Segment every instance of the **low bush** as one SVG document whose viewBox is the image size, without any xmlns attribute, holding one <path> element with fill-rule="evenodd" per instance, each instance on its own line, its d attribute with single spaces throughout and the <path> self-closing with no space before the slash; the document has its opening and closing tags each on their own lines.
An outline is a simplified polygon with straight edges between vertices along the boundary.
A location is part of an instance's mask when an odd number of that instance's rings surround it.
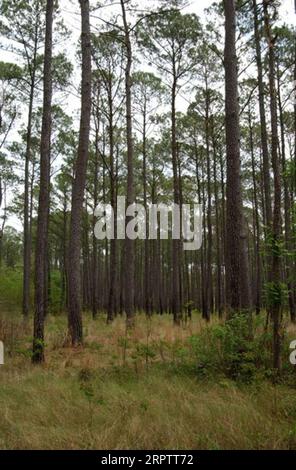
<svg viewBox="0 0 296 470">
<path fill-rule="evenodd" d="M 221 373 L 232 379 L 250 382 L 260 370 L 260 372 L 267 371 L 271 363 L 271 357 L 272 337 L 270 332 L 264 332 L 261 318 L 254 318 L 253 332 L 250 336 L 250 325 L 249 318 L 245 315 L 236 315 L 223 324 L 209 326 L 201 331 L 198 335 L 194 335 L 189 338 L 189 342 L 191 346 L 196 367 L 199 374 L 214 374 Z"/>
</svg>

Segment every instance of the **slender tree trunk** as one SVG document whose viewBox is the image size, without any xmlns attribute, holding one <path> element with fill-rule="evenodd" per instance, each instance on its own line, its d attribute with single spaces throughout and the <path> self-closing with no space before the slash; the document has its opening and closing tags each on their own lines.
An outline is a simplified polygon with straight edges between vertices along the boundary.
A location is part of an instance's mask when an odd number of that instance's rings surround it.
<svg viewBox="0 0 296 470">
<path fill-rule="evenodd" d="M 201 309 L 203 318 L 207 319 L 207 314 L 205 298 L 205 287 L 204 264 L 204 243 L 202 243 L 200 254 L 200 269 L 199 276 L 200 280 L 199 284 L 200 288 L 200 293 L 199 308 Z M 197 186 L 198 202 L 203 208 L 203 232 L 202 236 L 204 237 L 204 225 L 205 227 L 204 220 L 205 215 L 204 204 L 204 195 L 201 190 L 201 182 L 199 172 L 199 160 L 198 155 L 197 140 L 195 139 L 194 145 L 195 167 L 196 180 Z"/>
<path fill-rule="evenodd" d="M 134 165 L 134 150 L 132 130 L 132 101 L 131 91 L 132 83 L 131 78 L 132 56 L 132 48 L 130 38 L 130 30 L 127 22 L 125 6 L 125 0 L 120 0 L 124 27 L 124 37 L 126 52 L 125 83 L 126 101 L 126 127 L 127 149 L 127 206 L 134 204 L 134 181 L 133 177 Z M 135 291 L 134 287 L 135 255 L 135 242 L 126 236 L 125 245 L 125 310 L 127 318 L 127 327 L 133 327 L 135 322 L 135 312 L 134 303 Z M 126 226 L 127 226 L 132 217 L 126 216 Z"/>
<path fill-rule="evenodd" d="M 83 293 L 83 308 L 88 311 L 92 305 L 92 288 L 91 284 L 90 263 L 89 240 L 89 217 L 87 209 L 88 207 L 87 198 L 85 198 L 85 208 L 83 212 L 82 218 L 83 222 L 82 221 L 83 226 L 82 233 L 82 249 L 83 271 L 82 281 Z"/>
<path fill-rule="evenodd" d="M 250 294 L 249 271 L 247 253 L 247 243 L 244 225 L 240 173 L 240 140 L 239 117 L 238 90 L 238 67 L 235 42 L 236 40 L 236 0 L 224 0 L 225 16 L 225 49 L 224 53 L 225 73 L 225 93 L 226 129 L 227 173 L 227 182 L 226 193 L 227 203 L 226 236 L 226 283 L 228 314 L 250 308 Z"/>
<path fill-rule="evenodd" d="M 99 164 L 98 166 L 99 158 L 99 150 L 98 146 L 99 142 L 99 117 L 96 112 L 95 120 L 95 124 L 96 128 L 95 133 L 95 150 L 94 183 L 94 208 L 93 213 L 92 236 L 92 298 L 92 315 L 94 320 L 97 316 L 98 304 L 98 243 L 97 239 L 95 235 L 95 210 L 97 206 L 98 202 L 98 178 Z"/>
<path fill-rule="evenodd" d="M 44 321 L 46 313 L 46 306 L 47 294 L 46 290 L 47 282 L 48 232 L 49 199 L 50 185 L 50 152 L 51 130 L 51 112 L 52 90 L 52 36 L 53 14 L 54 4 L 53 0 L 47 0 L 46 11 L 46 26 L 45 43 L 44 66 L 43 116 L 42 121 L 40 156 L 40 186 L 38 212 L 35 263 L 35 301 L 34 332 L 32 362 L 39 363 L 44 361 Z"/>
<path fill-rule="evenodd" d="M 270 188 L 270 168 L 268 144 L 266 120 L 265 109 L 265 96 L 263 78 L 263 72 L 261 52 L 259 23 L 257 7 L 257 0 L 253 0 L 254 28 L 255 36 L 256 58 L 258 78 L 259 102 L 260 123 L 263 164 L 263 175 L 266 219 L 267 226 L 271 228 L 272 214 L 271 193 Z"/>
<path fill-rule="evenodd" d="M 281 368 L 281 307 L 279 297 L 280 297 L 281 283 L 280 243 L 281 233 L 281 188 L 280 165 L 278 151 L 278 146 L 279 142 L 278 135 L 277 102 L 275 83 L 275 75 L 274 40 L 272 34 L 268 6 L 275 2 L 268 0 L 263 0 L 264 12 L 264 18 L 265 30 L 268 46 L 269 80 L 270 102 L 271 130 L 271 143 L 272 165 L 274 177 L 274 200 L 273 221 L 271 245 L 271 286 L 270 297 L 271 307 L 270 311 L 273 322 L 273 367 L 278 370 Z"/>
<path fill-rule="evenodd" d="M 212 241 L 213 237 L 212 232 L 212 211 L 211 176 L 211 167 L 210 144 L 210 132 L 209 99 L 209 95 L 208 84 L 206 79 L 206 88 L 205 117 L 205 125 L 206 147 L 206 157 L 207 179 L 207 196 L 208 200 L 207 209 L 207 226 L 208 230 L 207 237 L 207 263 L 206 286 L 206 300 L 207 316 L 206 318 L 209 322 L 213 307 L 213 286 L 212 263 Z"/>
<path fill-rule="evenodd" d="M 285 239 L 286 249 L 288 253 L 286 257 L 286 277 L 287 281 L 290 316 L 292 322 L 296 323 L 296 308 L 294 300 L 294 291 L 293 280 L 294 276 L 293 271 L 293 261 L 290 257 L 291 252 L 293 249 L 292 235 L 291 231 L 292 225 L 292 218 L 291 201 L 289 191 L 288 180 L 286 172 L 287 169 L 286 160 L 285 129 L 284 128 L 284 118 L 281 95 L 280 80 L 279 65 L 277 68 L 277 78 L 279 117 L 281 141 L 281 154 L 283 179 L 284 187 L 284 215 Z"/>
<path fill-rule="evenodd" d="M 70 229 L 69 250 L 69 281 L 68 285 L 69 291 L 68 327 L 72 345 L 76 346 L 82 343 L 83 337 L 81 307 L 80 257 L 81 245 L 81 224 L 88 155 L 89 138 L 90 128 L 91 100 L 91 52 L 90 35 L 89 12 L 89 0 L 80 0 L 81 14 L 81 22 L 82 74 L 81 99 L 81 112 L 79 138 L 78 152 L 75 164 L 75 173 L 72 190 L 72 203 Z"/>
<path fill-rule="evenodd" d="M 110 84 L 108 100 L 109 106 L 109 137 L 110 159 L 110 200 L 114 215 L 114 238 L 110 242 L 110 282 L 109 297 L 107 315 L 107 322 L 111 324 L 116 313 L 117 297 L 117 249 L 117 214 L 116 191 L 116 174 L 114 158 L 114 135 L 113 112 L 112 89 L 112 78 L 110 78 Z"/>
<path fill-rule="evenodd" d="M 213 163 L 214 171 L 214 185 L 215 207 L 216 234 L 217 265 L 217 309 L 219 318 L 222 318 L 223 311 L 222 308 L 222 289 L 221 266 L 221 240 L 220 231 L 219 208 L 219 192 L 217 176 L 217 155 L 215 135 L 215 130 L 212 118 L 211 133 L 212 143 L 213 149 L 213 153 L 214 165 Z"/>
<path fill-rule="evenodd" d="M 149 231 L 149 227 L 148 218 L 146 218 L 146 238 L 144 242 L 144 306 L 146 314 L 149 315 L 151 314 L 151 303 L 150 280 L 150 246 L 148 236 Z M 143 200 L 146 213 L 147 214 L 148 205 L 147 204 L 147 140 L 146 136 L 147 120 L 146 112 L 147 108 L 147 99 L 145 95 L 143 106 L 143 134 L 142 138 L 143 168 Z"/>
<path fill-rule="evenodd" d="M 151 240 L 151 263 L 150 276 L 149 280 L 151 287 L 151 308 L 153 312 L 157 312 L 158 308 L 158 295 L 157 274 L 156 272 L 157 268 L 157 244 L 158 240 Z M 156 193 L 157 195 L 155 164 L 155 158 L 153 161 L 152 177 L 151 194 L 151 200 L 152 204 L 157 204 L 157 198 Z"/>
<path fill-rule="evenodd" d="M 182 316 L 181 306 L 180 277 L 181 251 L 180 239 L 172 239 L 172 274 L 173 278 L 172 283 L 172 305 L 174 322 L 176 325 L 180 325 Z M 178 157 L 176 133 L 176 99 L 177 83 L 175 69 L 175 64 L 174 66 L 174 74 L 171 99 L 171 148 L 172 156 L 173 176 L 174 198 L 174 203 L 179 206 L 180 204 L 179 179 L 178 164 Z"/>
<path fill-rule="evenodd" d="M 251 114 L 250 109 L 249 112 L 248 118 L 249 128 L 250 148 L 252 169 L 253 189 L 254 210 L 255 214 L 255 228 L 254 232 L 255 244 L 254 254 L 256 271 L 255 292 L 255 300 L 256 314 L 260 314 L 261 302 L 261 270 L 260 247 L 260 228 L 259 213 L 258 194 L 258 190 L 256 180 L 256 172 L 254 152 L 253 129 Z"/>
<path fill-rule="evenodd" d="M 202 287 L 202 318 L 209 322 L 209 314 L 207 300 L 207 287 L 206 278 L 207 280 L 206 266 L 207 254 L 208 248 L 206 236 L 207 236 L 206 231 L 206 214 L 207 216 L 206 207 L 206 193 L 205 195 L 206 187 L 204 166 L 203 162 L 201 162 L 201 196 L 202 202 L 203 222 L 202 227 L 203 225 L 203 242 L 201 248 L 201 265 Z"/>
<path fill-rule="evenodd" d="M 67 218 L 68 220 L 67 213 L 67 195 L 65 190 L 63 197 L 63 223 L 62 246 L 61 269 L 61 287 L 60 308 L 62 312 L 68 304 L 67 297 L 67 243 L 68 223 Z"/>
<path fill-rule="evenodd" d="M 294 149 L 294 166 L 296 169 L 296 98 L 295 96 L 294 103 Z M 296 37 L 295 35 L 294 44 L 294 73 L 293 71 L 294 85 L 296 82 Z M 292 193 L 294 190 L 294 195 L 296 198 L 296 182 L 292 180 Z M 296 3 L 295 5 L 295 14 L 296 12 Z M 294 92 L 295 94 L 296 96 L 296 92 Z"/>
<path fill-rule="evenodd" d="M 296 167 L 296 92 L 294 92 L 295 94 L 293 114 L 294 118 L 294 146 L 293 165 L 295 169 Z M 291 178 L 291 207 L 295 207 L 296 199 L 296 183 L 295 178 Z M 295 35 L 294 42 L 294 70 L 293 72 L 294 84 L 296 84 L 296 37 Z M 294 303 L 296 306 L 296 283 L 295 278 L 293 284 L 293 289 Z M 294 226 L 296 225 L 296 215 L 294 212 L 293 216 Z M 296 270 L 296 259 L 295 259 L 293 264 L 294 268 L 294 273 Z M 296 229 L 294 229 L 293 232 L 294 237 L 296 236 L 296 232 L 295 234 Z M 295 14 L 296 12 L 296 2 L 295 4 Z"/>
<path fill-rule="evenodd" d="M 183 270 L 184 266 L 184 252 L 182 248 L 182 235 L 183 237 L 182 230 L 182 213 L 181 209 L 183 205 L 183 189 L 182 180 L 181 165 L 180 146 L 177 142 L 177 156 L 178 174 L 179 194 L 180 216 L 180 230 L 179 253 L 179 280 L 180 298 L 181 320 L 183 315 L 184 293 L 185 295 L 184 288 L 184 274 Z M 160 239 L 160 233 L 159 236 Z M 185 297 L 186 299 L 186 294 Z"/>
<path fill-rule="evenodd" d="M 225 277 L 226 251 L 226 208 L 225 199 L 226 201 L 225 194 L 226 190 L 225 189 L 225 178 L 224 159 L 221 151 L 219 154 L 219 159 L 221 179 L 221 199 L 222 197 L 221 206 L 221 212 L 222 210 L 221 219 L 221 240 L 222 252 L 221 254 L 223 270 L 222 281 L 222 308 L 225 312 L 226 298 L 226 281 Z"/>
<path fill-rule="evenodd" d="M 31 247 L 30 224 L 30 194 L 29 185 L 31 151 L 32 135 L 32 123 L 33 107 L 35 87 L 36 62 L 37 52 L 37 40 L 36 40 L 33 60 L 31 81 L 29 102 L 28 119 L 26 138 L 25 169 L 24 182 L 24 223 L 23 246 L 23 287 L 22 310 L 24 317 L 28 317 L 29 313 L 30 299 L 30 283 L 31 261 Z"/>
</svg>

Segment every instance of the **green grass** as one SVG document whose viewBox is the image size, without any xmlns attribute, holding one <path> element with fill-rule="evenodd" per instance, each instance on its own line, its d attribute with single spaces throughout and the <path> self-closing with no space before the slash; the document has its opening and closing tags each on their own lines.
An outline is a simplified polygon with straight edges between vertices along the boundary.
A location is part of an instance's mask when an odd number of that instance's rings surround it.
<svg viewBox="0 0 296 470">
<path fill-rule="evenodd" d="M 102 448 L 173 449 L 195 448 L 220 449 L 227 448 L 236 449 L 243 448 L 262 449 L 295 448 L 296 429 L 293 420 L 296 408 L 295 394 L 283 387 L 274 388 L 267 384 L 254 388 L 240 389 L 231 382 L 219 383 L 199 383 L 195 380 L 171 374 L 164 369 L 152 370 L 140 377 L 126 373 L 96 373 L 85 383 L 73 369 L 60 375 L 44 370 L 29 370 L 22 376 L 1 386 L 0 398 L 2 414 L 0 430 L 0 446 L 5 449 L 32 448 L 53 449 Z"/>
<path fill-rule="evenodd" d="M 138 317 L 135 331 L 126 336 L 124 319 L 118 317 L 112 326 L 107 326 L 103 317 L 94 322 L 87 314 L 85 318 L 85 348 L 75 350 L 63 346 L 65 341 L 66 321 L 64 317 L 52 317 L 47 320 L 46 351 L 46 363 L 42 366 L 32 366 L 30 360 L 31 324 L 25 325 L 7 314 L 2 320 L 0 335 L 5 333 L 7 342 L 13 321 L 14 337 L 4 366 L 0 367 L 0 449 L 296 449 L 296 400 L 295 387 L 291 382 L 274 385 L 266 380 L 255 380 L 249 384 L 234 382 L 222 375 L 200 377 L 195 370 L 188 339 L 192 334 L 197 335 L 206 327 L 196 314 L 191 324 L 180 328 L 173 327 L 170 316 L 155 317 L 150 323 L 143 315 Z"/>
</svg>

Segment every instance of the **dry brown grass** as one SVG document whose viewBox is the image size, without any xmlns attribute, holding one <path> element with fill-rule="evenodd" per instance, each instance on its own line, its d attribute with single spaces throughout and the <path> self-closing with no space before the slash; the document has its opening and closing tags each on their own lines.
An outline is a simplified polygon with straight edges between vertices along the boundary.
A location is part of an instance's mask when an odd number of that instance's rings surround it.
<svg viewBox="0 0 296 470">
<path fill-rule="evenodd" d="M 179 353 L 189 336 L 207 326 L 196 316 L 191 323 L 180 328 L 173 327 L 170 316 L 154 317 L 152 322 L 141 316 L 133 333 L 127 333 L 123 319 L 118 317 L 112 326 L 107 326 L 103 318 L 94 321 L 88 316 L 85 322 L 85 348 L 73 350 L 64 346 L 66 323 L 63 317 L 51 317 L 47 323 L 47 360 L 43 367 L 32 366 L 28 352 L 31 344 L 30 325 L 24 327 L 17 322 L 18 337 L 0 370 L 0 448 L 8 449 L 183 449 L 296 449 L 296 401 L 295 390 L 287 386 L 262 382 L 249 385 L 240 385 L 219 376 L 214 380 L 199 379 L 193 374 L 183 369 Z M 289 327 L 289 335 L 296 333 L 295 327 Z"/>
</svg>

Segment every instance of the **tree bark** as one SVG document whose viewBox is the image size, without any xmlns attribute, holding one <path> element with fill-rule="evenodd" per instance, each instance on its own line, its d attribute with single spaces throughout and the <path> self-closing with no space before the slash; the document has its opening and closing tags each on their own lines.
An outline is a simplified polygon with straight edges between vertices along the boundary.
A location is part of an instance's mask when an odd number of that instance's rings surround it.
<svg viewBox="0 0 296 470">
<path fill-rule="evenodd" d="M 207 226 L 208 230 L 207 237 L 207 263 L 206 286 L 206 312 L 207 310 L 206 318 L 209 322 L 211 314 L 213 310 L 213 286 L 212 263 L 212 238 L 213 240 L 212 231 L 212 203 L 211 170 L 210 143 L 210 117 L 209 113 L 210 99 L 208 87 L 207 78 L 206 79 L 206 86 L 205 91 L 206 95 L 205 102 L 205 127 L 206 149 L 206 157 L 207 179 L 207 197 L 208 201 L 207 208 Z"/>
<path fill-rule="evenodd" d="M 29 102 L 28 119 L 26 137 L 25 169 L 24 181 L 24 221 L 23 244 L 23 286 L 22 309 L 23 316 L 28 318 L 30 303 L 30 285 L 31 263 L 31 244 L 30 221 L 30 190 L 29 188 L 30 184 L 29 180 L 30 172 L 31 148 L 32 142 L 32 123 L 33 109 L 36 75 L 37 47 L 38 43 L 37 34 L 37 30 L 38 26 L 36 21 L 33 59 L 31 67 L 31 77 Z"/>
<path fill-rule="evenodd" d="M 48 245 L 49 191 L 50 193 L 50 152 L 51 130 L 51 113 L 52 91 L 52 32 L 54 4 L 53 0 L 47 0 L 46 11 L 46 24 L 45 43 L 44 66 L 44 70 L 43 111 L 40 154 L 40 186 L 38 212 L 35 263 L 35 306 L 33 348 L 32 363 L 40 363 L 44 361 L 44 321 L 46 313 L 47 301 L 47 267 Z"/>
<path fill-rule="evenodd" d="M 257 7 L 257 0 L 253 0 L 254 28 L 255 36 L 256 58 L 258 78 L 259 102 L 260 123 L 263 166 L 263 176 L 264 188 L 265 206 L 267 227 L 270 228 L 272 220 L 272 209 L 270 185 L 270 168 L 268 144 L 266 120 L 265 110 L 265 106 L 264 102 L 265 98 L 263 75 L 262 61 L 260 39 L 259 23 Z"/>
<path fill-rule="evenodd" d="M 70 228 L 69 251 L 69 267 L 68 280 L 69 296 L 68 327 L 72 345 L 76 346 L 82 343 L 83 337 L 81 307 L 80 262 L 81 240 L 81 224 L 87 165 L 90 127 L 91 101 L 91 50 L 90 35 L 89 12 L 89 0 L 80 0 L 81 14 L 81 34 L 82 68 L 81 103 L 81 111 L 78 152 L 75 164 L 75 172 L 72 190 L 72 202 Z"/>
<path fill-rule="evenodd" d="M 125 83 L 126 99 L 126 128 L 127 150 L 127 206 L 134 204 L 134 182 L 133 178 L 134 164 L 134 150 L 132 130 L 132 114 L 131 91 L 132 83 L 131 78 L 132 56 L 132 48 L 130 38 L 130 32 L 126 17 L 125 0 L 120 0 L 124 27 L 124 39 L 126 51 Z M 126 237 L 125 244 L 125 310 L 127 318 L 127 327 L 133 327 L 135 322 L 135 314 L 134 301 L 135 291 L 134 286 L 135 256 L 135 245 L 134 241 Z M 131 218 L 132 217 L 126 217 L 126 227 Z"/>
<path fill-rule="evenodd" d="M 107 322 L 111 324 L 116 314 L 117 298 L 117 227 L 117 214 L 116 191 L 116 172 L 114 158 L 114 133 L 113 112 L 112 83 L 112 79 L 110 76 L 110 80 L 108 94 L 109 118 L 109 138 L 110 160 L 110 200 L 114 215 L 114 238 L 110 242 L 110 284 L 107 317 Z"/>
<path fill-rule="evenodd" d="M 216 234 L 216 240 L 217 262 L 217 296 L 216 305 L 218 313 L 219 318 L 222 318 L 223 311 L 222 306 L 222 287 L 221 264 L 221 242 L 220 229 L 219 206 L 219 193 L 217 175 L 217 153 L 215 135 L 214 121 L 212 117 L 211 124 L 211 135 L 213 150 L 214 184 L 215 210 Z"/>
<path fill-rule="evenodd" d="M 95 210 L 97 206 L 98 202 L 98 178 L 99 164 L 98 166 L 99 158 L 99 150 L 98 146 L 99 142 L 99 118 L 97 110 L 95 116 L 95 157 L 94 174 L 94 207 L 93 211 L 92 234 L 92 297 L 92 315 L 94 320 L 97 316 L 98 304 L 98 241 L 95 235 Z"/>
<path fill-rule="evenodd" d="M 254 151 L 253 128 L 251 114 L 250 109 L 248 114 L 249 134 L 250 144 L 251 162 L 252 168 L 253 190 L 254 209 L 255 217 L 254 237 L 255 241 L 254 251 L 255 265 L 256 270 L 255 293 L 254 299 L 255 301 L 256 314 L 260 314 L 261 302 L 261 291 L 262 287 L 261 278 L 261 268 L 260 245 L 260 226 L 259 213 L 258 194 L 258 190 L 256 180 L 256 173 Z"/>
<path fill-rule="evenodd" d="M 180 326 L 182 315 L 181 307 L 180 276 L 181 252 L 180 239 L 172 239 L 172 277 L 173 275 L 172 284 L 172 304 L 174 323 Z M 175 65 L 173 62 L 173 71 L 174 75 L 172 88 L 171 103 L 171 148 L 173 172 L 173 181 L 174 203 L 179 206 L 180 202 L 179 180 L 178 163 L 178 157 L 176 133 L 176 100 L 177 82 L 175 69 Z"/>
<path fill-rule="evenodd" d="M 242 200 L 240 172 L 240 140 L 239 117 L 238 88 L 238 66 L 236 52 L 236 0 L 224 0 L 225 16 L 225 49 L 224 53 L 225 73 L 225 97 L 226 131 L 227 171 L 226 204 L 227 202 L 226 217 L 226 290 L 228 313 L 237 312 L 241 309 L 249 309 L 251 304 L 250 297 L 249 269 L 248 265 L 246 236 L 244 226 Z"/>
<path fill-rule="evenodd" d="M 281 146 L 281 157 L 284 189 L 284 216 L 285 238 L 286 249 L 288 253 L 286 257 L 286 277 L 287 281 L 290 316 L 292 322 L 296 323 L 296 308 L 294 298 L 294 286 L 293 261 L 290 257 L 291 252 L 293 249 L 293 242 L 291 230 L 293 224 L 292 217 L 292 209 L 286 172 L 287 167 L 286 162 L 285 130 L 284 125 L 284 118 L 281 95 L 279 66 L 277 68 L 278 78 L 277 76 L 278 94 L 279 120 L 280 124 Z"/>
<path fill-rule="evenodd" d="M 146 238 L 144 242 L 144 306 L 146 314 L 149 315 L 151 314 L 151 298 L 150 275 L 150 245 L 148 237 L 149 225 L 148 220 L 146 220 Z M 147 202 L 147 139 L 146 135 L 147 121 L 147 98 L 145 94 L 144 98 L 143 109 L 143 126 L 142 143 L 143 165 L 143 200 L 146 213 L 147 214 L 148 205 Z"/>
<path fill-rule="evenodd" d="M 271 304 L 270 312 L 273 322 L 273 365 L 275 369 L 280 370 L 281 366 L 281 322 L 280 299 L 279 299 L 281 287 L 281 267 L 280 258 L 281 254 L 279 245 L 281 236 L 281 188 L 280 165 L 278 151 L 279 142 L 278 135 L 277 100 L 275 82 L 275 74 L 274 39 L 272 35 L 268 6 L 274 2 L 268 0 L 263 0 L 265 32 L 268 45 L 269 81 L 270 103 L 271 131 L 271 145 L 272 165 L 274 177 L 274 200 L 273 219 L 272 236 L 270 241 L 271 245 L 271 273 L 270 284 L 272 288 L 270 293 L 271 299 L 269 299 Z"/>
</svg>

